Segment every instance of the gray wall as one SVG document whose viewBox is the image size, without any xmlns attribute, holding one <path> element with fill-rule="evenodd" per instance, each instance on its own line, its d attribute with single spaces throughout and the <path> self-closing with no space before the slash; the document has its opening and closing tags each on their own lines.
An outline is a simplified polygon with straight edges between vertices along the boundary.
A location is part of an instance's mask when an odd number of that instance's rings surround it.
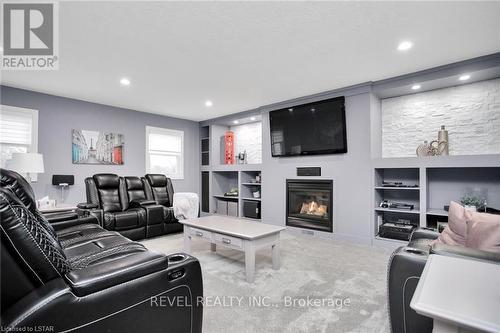
<svg viewBox="0 0 500 333">
<path fill-rule="evenodd" d="M 270 136 L 268 112 L 263 113 L 262 131 L 263 135 L 263 155 L 262 174 L 263 178 L 262 195 L 262 218 L 264 222 L 277 225 L 285 225 L 286 203 L 286 179 L 292 179 L 305 178 L 296 176 L 296 168 L 302 166 L 318 166 L 322 168 L 322 175 L 319 179 L 334 179 L 334 236 L 364 242 L 370 242 L 370 215 L 372 211 L 371 196 L 371 175 L 370 132 L 370 93 L 362 93 L 346 97 L 346 113 L 348 150 L 347 154 L 281 158 L 272 158 L 270 150 Z"/>
<path fill-rule="evenodd" d="M 199 124 L 195 122 L 146 113 L 50 95 L 4 86 L 0 86 L 1 104 L 38 110 L 39 114 L 38 151 L 44 155 L 45 173 L 38 176 L 38 182 L 33 185 L 37 197 L 48 195 L 59 200 L 60 194 L 57 187 L 51 185 L 52 174 L 75 174 L 75 185 L 70 188 L 65 199 L 66 203 L 75 203 L 85 201 L 85 193 L 84 178 L 95 173 L 114 173 L 124 176 L 141 176 L 145 174 L 145 126 L 154 126 L 185 131 L 184 140 L 185 159 L 184 164 L 184 180 L 173 180 L 175 191 L 182 191 L 199 192 Z M 71 153 L 71 129 L 86 129 L 119 133 L 124 135 L 124 165 L 118 166 L 94 165 L 78 165 L 72 164 Z"/>
</svg>

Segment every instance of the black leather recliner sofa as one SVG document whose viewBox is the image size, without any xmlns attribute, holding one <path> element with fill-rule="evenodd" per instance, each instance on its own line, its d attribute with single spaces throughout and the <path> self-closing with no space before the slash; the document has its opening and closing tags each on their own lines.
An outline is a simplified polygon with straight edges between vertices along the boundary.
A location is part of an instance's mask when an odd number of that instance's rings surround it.
<svg viewBox="0 0 500 333">
<path fill-rule="evenodd" d="M 134 240 L 182 231 L 182 226 L 175 217 L 172 206 L 173 188 L 171 181 L 163 175 L 153 175 L 164 177 L 161 188 L 156 181 L 154 191 L 146 178 L 132 177 L 120 177 L 114 174 L 98 174 L 85 179 L 87 203 L 78 205 L 80 212 L 101 216 L 102 225 L 105 229 L 119 232 L 123 235 Z"/>
<path fill-rule="evenodd" d="M 199 262 L 187 254 L 173 254 L 168 256 L 147 250 L 143 245 L 129 240 L 116 232 L 108 231 L 100 227 L 95 216 L 72 218 L 66 220 L 59 218 L 56 224 L 52 225 L 37 211 L 32 189 L 22 177 L 12 171 L 1 169 L 0 207 L 1 237 L 1 328 L 6 331 L 34 331 L 41 328 L 57 332 L 202 332 L 202 280 Z M 166 297 L 174 302 L 161 301 Z"/>
<path fill-rule="evenodd" d="M 139 207 L 130 207 L 125 188 L 124 179 L 114 174 L 96 174 L 90 179 L 86 179 L 87 194 L 91 193 L 90 198 L 94 200 L 88 202 L 93 203 L 98 205 L 98 209 L 101 209 L 103 213 L 103 225 L 105 229 L 117 231 L 126 237 L 135 240 L 145 238 L 146 232 L 146 214 L 144 210 Z"/>
<path fill-rule="evenodd" d="M 389 262 L 388 273 L 388 290 L 389 310 L 392 332 L 397 333 L 401 332 L 408 333 L 431 333 L 433 328 L 433 319 L 420 315 L 410 307 L 410 303 L 429 255 L 431 254 L 452 256 L 457 257 L 463 257 L 497 263 L 500 263 L 500 254 L 464 247 L 436 244 L 431 245 L 432 241 L 438 237 L 440 234 L 432 229 L 420 228 L 414 231 L 408 244 L 397 249 L 393 253 Z"/>
</svg>

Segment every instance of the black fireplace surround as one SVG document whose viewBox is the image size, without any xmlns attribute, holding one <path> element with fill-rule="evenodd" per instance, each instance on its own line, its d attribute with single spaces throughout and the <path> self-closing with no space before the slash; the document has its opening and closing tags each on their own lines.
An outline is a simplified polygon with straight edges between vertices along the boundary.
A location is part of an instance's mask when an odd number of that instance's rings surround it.
<svg viewBox="0 0 500 333">
<path fill-rule="evenodd" d="M 311 180 L 287 179 L 286 184 L 287 191 L 286 198 L 287 203 L 286 214 L 286 225 L 288 226 L 328 232 L 333 232 L 333 217 L 332 211 L 333 199 L 332 194 L 333 184 L 333 180 Z"/>
</svg>

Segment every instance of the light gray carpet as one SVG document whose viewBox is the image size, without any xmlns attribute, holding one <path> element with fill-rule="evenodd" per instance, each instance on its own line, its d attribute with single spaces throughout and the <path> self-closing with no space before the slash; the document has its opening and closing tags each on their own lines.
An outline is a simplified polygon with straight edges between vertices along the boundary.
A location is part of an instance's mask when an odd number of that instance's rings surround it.
<svg viewBox="0 0 500 333">
<path fill-rule="evenodd" d="M 192 254 L 200 260 L 203 274 L 204 295 L 211 306 L 204 306 L 203 332 L 208 333 L 233 332 L 295 332 L 389 332 L 389 327 L 387 311 L 386 280 L 386 268 L 389 257 L 387 252 L 374 247 L 359 245 L 344 241 L 321 239 L 282 232 L 281 251 L 282 266 L 280 270 L 272 270 L 271 250 L 260 250 L 257 254 L 256 263 L 255 282 L 251 284 L 245 282 L 244 253 L 219 247 L 216 253 L 211 253 L 209 243 L 202 241 L 194 241 L 192 247 Z M 143 244 L 152 250 L 165 253 L 182 252 L 182 234 L 176 234 L 143 241 Z M 308 297 L 322 303 L 311 306 L 303 306 L 300 300 Z M 351 303 L 341 307 L 327 303 L 346 299 Z M 251 303 L 251 296 L 264 303 L 263 307 Z M 291 300 L 296 300 L 295 307 L 290 307 Z M 230 307 L 230 295 L 234 297 Z M 242 301 L 239 305 L 236 296 Z M 222 304 L 216 304 L 218 299 Z"/>
</svg>

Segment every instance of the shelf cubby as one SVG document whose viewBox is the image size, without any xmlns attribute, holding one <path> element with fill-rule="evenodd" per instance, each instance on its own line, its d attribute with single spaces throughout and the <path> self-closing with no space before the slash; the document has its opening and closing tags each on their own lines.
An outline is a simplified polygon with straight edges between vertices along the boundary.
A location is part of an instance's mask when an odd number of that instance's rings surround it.
<svg viewBox="0 0 500 333">
<path fill-rule="evenodd" d="M 404 244 L 401 240 L 386 238 L 379 236 L 379 228 L 382 223 L 408 223 L 418 227 L 420 223 L 420 173 L 419 168 L 376 168 L 374 171 L 374 214 L 375 218 L 374 229 L 374 237 L 380 241 L 385 240 L 391 241 L 395 244 Z M 384 200 L 392 202 L 411 204 L 415 207 L 411 210 L 379 207 Z M 384 186 L 384 182 L 397 182 L 407 186 Z"/>
<path fill-rule="evenodd" d="M 446 167 L 442 168 L 426 168 L 427 186 L 427 215 L 433 215 L 446 216 L 448 215 L 444 208 L 445 205 L 449 205 L 451 201 L 459 202 L 464 195 L 472 194 L 476 193 L 481 196 L 484 195 L 488 206 L 495 208 L 500 208 L 500 168 L 490 167 Z"/>
<path fill-rule="evenodd" d="M 415 185 L 419 185 L 419 168 L 376 168 L 375 171 L 375 189 L 386 188 L 382 186 L 384 182 L 401 182 L 405 185 L 411 186 Z M 406 190 L 415 188 L 413 187 L 395 187 L 396 189 L 401 190 L 406 189 Z M 390 187 L 390 189 L 394 189 L 394 187 Z"/>
<path fill-rule="evenodd" d="M 241 181 L 240 196 L 248 200 L 260 201 L 260 197 L 256 199 L 253 194 L 255 192 L 261 193 L 261 183 L 252 183 L 253 179 L 255 182 L 256 177 L 262 173 L 259 171 L 249 170 L 251 171 L 241 171 L 240 176 L 241 174 Z"/>
<path fill-rule="evenodd" d="M 210 163 L 210 143 L 209 126 L 204 126 L 200 128 L 200 134 L 201 142 L 200 146 L 201 150 L 201 165 L 204 166 L 208 166 Z"/>
</svg>

